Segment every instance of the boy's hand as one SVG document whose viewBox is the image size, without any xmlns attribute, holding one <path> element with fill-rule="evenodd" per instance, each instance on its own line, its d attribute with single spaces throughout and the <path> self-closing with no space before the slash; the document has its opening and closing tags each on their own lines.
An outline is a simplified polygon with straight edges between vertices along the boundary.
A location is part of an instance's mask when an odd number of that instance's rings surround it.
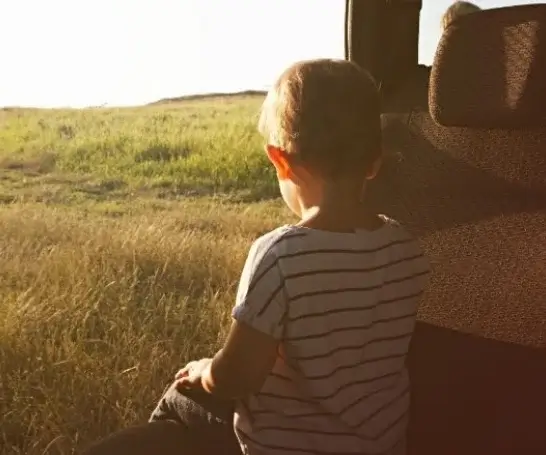
<svg viewBox="0 0 546 455">
<path fill-rule="evenodd" d="M 190 362 L 183 368 L 176 373 L 175 378 L 177 383 L 177 387 L 188 388 L 202 388 L 202 383 L 201 379 L 206 369 L 210 368 L 212 360 L 211 358 L 205 358 L 200 360 Z"/>
</svg>

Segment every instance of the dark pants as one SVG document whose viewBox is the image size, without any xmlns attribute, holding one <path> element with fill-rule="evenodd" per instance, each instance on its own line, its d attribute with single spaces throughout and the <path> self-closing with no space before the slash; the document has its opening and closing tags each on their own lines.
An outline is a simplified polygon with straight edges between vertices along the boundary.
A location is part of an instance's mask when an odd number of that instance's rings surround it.
<svg viewBox="0 0 546 455">
<path fill-rule="evenodd" d="M 148 423 L 126 429 L 113 434 L 93 445 L 85 451 L 84 455 L 204 455 L 212 454 L 241 455 L 241 450 L 233 430 L 233 402 L 219 400 L 206 393 L 187 390 L 182 393 L 172 384 L 163 396 L 151 416 Z"/>
</svg>

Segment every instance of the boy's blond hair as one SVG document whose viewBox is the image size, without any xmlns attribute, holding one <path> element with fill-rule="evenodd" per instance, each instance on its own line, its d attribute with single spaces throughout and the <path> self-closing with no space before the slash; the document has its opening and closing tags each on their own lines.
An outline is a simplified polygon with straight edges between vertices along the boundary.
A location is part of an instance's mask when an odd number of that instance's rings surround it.
<svg viewBox="0 0 546 455">
<path fill-rule="evenodd" d="M 441 22 L 442 29 L 444 30 L 455 20 L 462 16 L 476 12 L 481 11 L 480 7 L 470 2 L 464 1 L 456 1 L 449 7 L 447 9 L 442 17 Z"/>
<path fill-rule="evenodd" d="M 380 100 L 376 85 L 369 73 L 352 62 L 343 60 L 317 59 L 295 63 L 283 72 L 269 92 L 262 108 L 259 129 L 268 142 L 286 150 L 290 157 L 319 171 L 324 177 L 329 178 L 358 173 L 363 177 L 370 166 L 381 154 Z"/>
</svg>

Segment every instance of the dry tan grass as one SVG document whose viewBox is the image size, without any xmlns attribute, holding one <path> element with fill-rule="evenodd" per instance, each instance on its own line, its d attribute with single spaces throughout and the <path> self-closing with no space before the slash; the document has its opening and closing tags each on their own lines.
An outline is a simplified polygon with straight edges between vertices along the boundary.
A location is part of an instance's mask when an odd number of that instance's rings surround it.
<svg viewBox="0 0 546 455">
<path fill-rule="evenodd" d="M 288 219 L 282 204 L 272 199 L 278 192 L 273 172 L 267 162 L 255 125 L 261 97 L 238 97 L 127 109 L 50 110 L 13 109 L 1 112 L 0 145 L 0 455 L 67 455 L 112 431 L 146 419 L 171 377 L 189 359 L 211 353 L 218 345 L 226 330 L 240 270 L 250 244 L 259 234 Z"/>
<path fill-rule="evenodd" d="M 145 419 L 172 375 L 186 360 L 212 352 L 224 334 L 233 301 L 236 283 L 250 242 L 259 234 L 287 218 L 279 204 L 231 205 L 203 200 L 174 204 L 171 209 L 115 219 L 70 209 L 55 209 L 21 205 L 0 211 L 1 256 L 0 277 L 0 363 L 2 428 L 0 434 L 1 454 L 66 454 L 115 429 Z"/>
</svg>

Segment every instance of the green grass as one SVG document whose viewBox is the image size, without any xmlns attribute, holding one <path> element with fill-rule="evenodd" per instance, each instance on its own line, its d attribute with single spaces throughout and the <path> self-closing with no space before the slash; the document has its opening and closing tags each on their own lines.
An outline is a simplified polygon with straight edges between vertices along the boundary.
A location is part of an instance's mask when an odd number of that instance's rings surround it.
<svg viewBox="0 0 546 455">
<path fill-rule="evenodd" d="M 249 200 L 257 200 L 277 195 L 272 172 L 263 152 L 262 140 L 256 132 L 257 114 L 262 97 L 223 98 L 129 109 L 52 110 L 0 110 L 0 168 L 6 170 L 26 170 L 26 180 L 6 174 L 0 188 L 1 200 L 17 200 L 24 196 L 37 197 L 33 191 L 23 191 L 38 185 L 43 186 L 42 198 L 58 196 L 59 185 L 64 191 L 60 200 L 78 201 L 82 192 L 103 200 L 106 193 L 112 198 L 138 192 L 160 197 L 186 195 L 209 195 L 221 193 L 234 193 Z"/>
<path fill-rule="evenodd" d="M 291 218 L 278 199 L 275 178 L 255 128 L 261 97 L 222 98 L 130 109 L 56 110 L 9 109 L 0 111 L 0 351 L 0 454 L 69 454 L 116 429 L 145 420 L 174 373 L 190 358 L 211 354 L 225 333 L 240 271 L 251 241 L 265 231 Z"/>
</svg>

